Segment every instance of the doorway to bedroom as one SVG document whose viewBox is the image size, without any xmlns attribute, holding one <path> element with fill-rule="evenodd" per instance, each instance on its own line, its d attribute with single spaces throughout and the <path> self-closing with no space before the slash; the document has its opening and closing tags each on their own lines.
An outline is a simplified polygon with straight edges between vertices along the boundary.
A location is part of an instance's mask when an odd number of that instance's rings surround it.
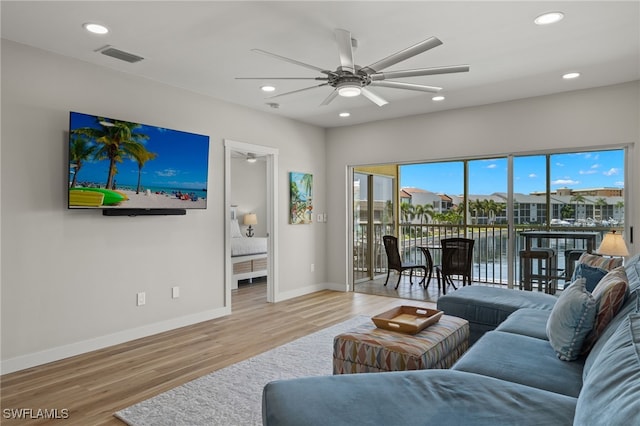
<svg viewBox="0 0 640 426">
<path fill-rule="evenodd" d="M 225 140 L 225 168 L 226 244 L 226 251 L 225 291 L 229 307 L 231 307 L 231 298 L 234 293 L 248 287 L 264 289 L 267 301 L 273 302 L 275 293 L 274 260 L 277 255 L 274 250 L 275 228 L 275 189 L 274 185 L 277 160 L 277 150 L 267 147 Z"/>
</svg>

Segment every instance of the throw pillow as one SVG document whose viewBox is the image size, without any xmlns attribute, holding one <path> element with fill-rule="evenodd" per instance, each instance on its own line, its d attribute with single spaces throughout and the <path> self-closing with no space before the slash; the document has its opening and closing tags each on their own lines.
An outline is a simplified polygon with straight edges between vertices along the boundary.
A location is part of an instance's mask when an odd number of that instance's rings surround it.
<svg viewBox="0 0 640 426">
<path fill-rule="evenodd" d="M 553 308 L 546 325 L 546 333 L 552 347 L 560 359 L 566 361 L 573 361 L 580 356 L 584 340 L 591 330 L 594 324 L 596 311 L 596 304 L 595 300 L 585 287 L 586 279 L 580 278 L 563 291 Z"/>
<path fill-rule="evenodd" d="M 578 260 L 578 265 L 583 264 L 587 265 L 587 266 L 599 268 L 603 270 L 609 271 L 617 267 L 622 266 L 623 259 L 619 257 L 605 257 L 600 255 L 587 253 L 583 253 Z M 572 282 L 579 277 L 576 276 L 577 266 L 572 277 Z"/>
<path fill-rule="evenodd" d="M 574 274 L 575 279 L 581 278 L 585 278 L 586 282 L 586 288 L 588 292 L 593 292 L 595 288 L 602 278 L 606 276 L 609 271 L 596 267 L 589 266 L 585 263 L 579 263 L 576 268 Z"/>
<path fill-rule="evenodd" d="M 583 386 L 577 401 L 574 421 L 574 425 L 621 425 L 638 424 L 638 413 L 640 413 L 640 363 L 640 314 L 632 314 L 627 316 L 607 341 L 593 363 L 592 367 L 585 378 Z"/>
<path fill-rule="evenodd" d="M 592 293 L 592 295 L 596 302 L 596 314 L 595 323 L 593 329 L 586 338 L 583 350 L 585 352 L 589 351 L 611 320 L 617 313 L 624 302 L 629 287 L 625 269 L 621 266 L 610 271 L 598 284 Z"/>
<path fill-rule="evenodd" d="M 231 222 L 231 238 L 243 238 L 243 236 L 240 229 L 239 224 L 237 219 L 232 219 Z"/>
</svg>

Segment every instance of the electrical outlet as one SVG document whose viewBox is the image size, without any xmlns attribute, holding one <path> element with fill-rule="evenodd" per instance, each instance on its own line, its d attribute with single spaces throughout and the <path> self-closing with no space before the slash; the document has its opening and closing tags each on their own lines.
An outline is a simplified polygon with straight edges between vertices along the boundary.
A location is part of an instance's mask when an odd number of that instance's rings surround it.
<svg viewBox="0 0 640 426">
<path fill-rule="evenodd" d="M 174 286 L 173 288 L 172 286 L 172 298 L 177 299 L 175 298 L 179 298 L 180 294 L 180 288 L 178 286 Z"/>
<path fill-rule="evenodd" d="M 145 292 L 141 292 L 137 293 L 137 306 L 140 306 L 145 305 L 146 301 L 146 296 Z"/>
<path fill-rule="evenodd" d="M 312 263 L 310 266 L 310 271 L 313 272 L 315 271 L 315 264 Z"/>
</svg>

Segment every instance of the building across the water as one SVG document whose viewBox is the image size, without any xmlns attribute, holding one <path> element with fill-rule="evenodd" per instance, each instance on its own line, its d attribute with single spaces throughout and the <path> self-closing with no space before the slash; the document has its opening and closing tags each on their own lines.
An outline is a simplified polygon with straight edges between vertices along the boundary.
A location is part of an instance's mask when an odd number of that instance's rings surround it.
<svg viewBox="0 0 640 426">
<path fill-rule="evenodd" d="M 624 188 L 615 188 L 604 187 L 579 189 L 563 188 L 550 192 L 551 225 L 606 226 L 622 224 L 624 219 Z M 469 194 L 469 216 L 474 224 L 498 224 L 507 222 L 507 192 L 496 192 L 491 194 Z M 464 201 L 463 196 L 438 193 L 418 188 L 407 187 L 400 190 L 400 202 L 415 206 L 429 206 L 433 214 L 444 213 L 458 208 Z M 546 220 L 547 200 L 547 192 L 533 192 L 528 194 L 514 193 L 514 204 L 513 215 L 515 224 L 544 224 Z M 412 218 L 411 223 L 431 223 L 433 219 L 424 217 L 420 219 Z M 403 222 L 408 221 L 404 217 Z"/>
</svg>

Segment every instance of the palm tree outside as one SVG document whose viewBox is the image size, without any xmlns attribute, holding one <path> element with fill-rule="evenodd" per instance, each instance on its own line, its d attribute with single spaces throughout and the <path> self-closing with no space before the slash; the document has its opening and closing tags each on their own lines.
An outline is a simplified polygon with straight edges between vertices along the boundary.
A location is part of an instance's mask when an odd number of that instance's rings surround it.
<svg viewBox="0 0 640 426">
<path fill-rule="evenodd" d="M 601 197 L 597 198 L 594 204 L 594 206 L 598 207 L 599 211 L 599 215 L 593 218 L 599 220 L 604 220 L 602 213 L 603 207 L 607 206 L 607 202 L 605 198 Z"/>
<path fill-rule="evenodd" d="M 575 218 L 577 221 L 578 217 L 578 206 L 580 203 L 585 204 L 586 202 L 586 200 L 584 196 L 580 194 L 575 194 L 577 195 L 572 196 L 570 200 L 572 202 L 574 202 L 576 207 L 575 212 L 576 217 Z"/>
<path fill-rule="evenodd" d="M 414 205 L 411 204 L 407 202 L 402 202 L 400 207 L 402 220 L 404 223 L 409 222 L 413 220 L 415 212 Z"/>
<path fill-rule="evenodd" d="M 484 208 L 482 200 L 478 199 L 472 201 L 470 201 L 469 205 L 470 209 L 473 213 L 474 218 L 477 225 L 479 222 L 479 217 Z"/>
</svg>

